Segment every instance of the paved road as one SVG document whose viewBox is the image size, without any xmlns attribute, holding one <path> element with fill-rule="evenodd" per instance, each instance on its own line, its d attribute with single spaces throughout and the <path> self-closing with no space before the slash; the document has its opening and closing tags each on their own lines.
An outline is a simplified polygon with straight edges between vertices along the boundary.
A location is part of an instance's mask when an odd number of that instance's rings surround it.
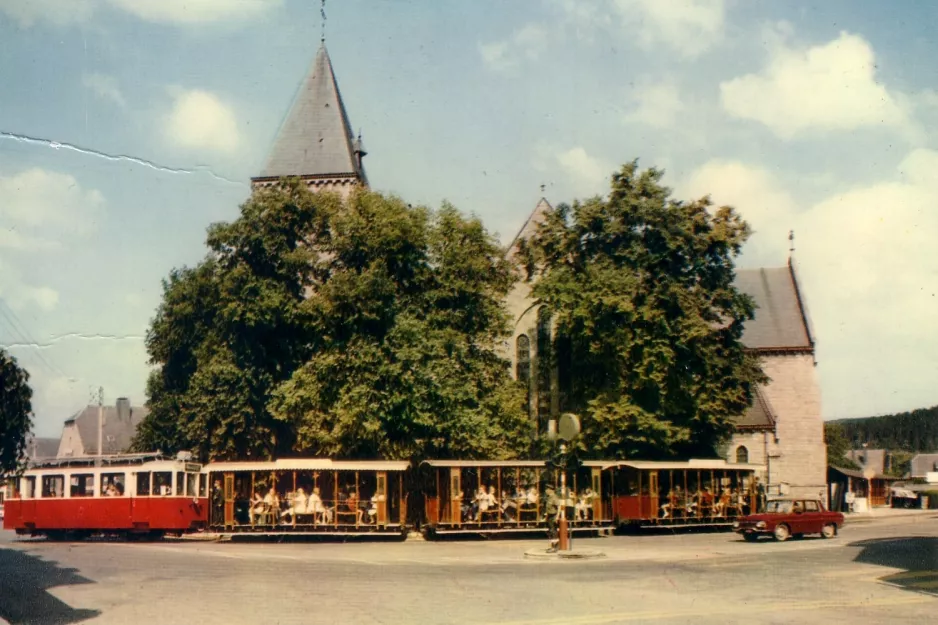
<svg viewBox="0 0 938 625">
<path fill-rule="evenodd" d="M 578 539 L 576 547 L 606 552 L 605 560 L 550 562 L 524 560 L 523 551 L 543 546 L 542 542 L 504 541 L 325 544 L 228 544 L 188 542 L 136 543 L 15 541 L 0 531 L 0 618 L 16 624 L 46 625 L 84 622 L 106 624 L 311 624 L 320 623 L 405 624 L 612 625 L 618 623 L 796 623 L 800 625 L 848 620 L 866 623 L 925 623 L 934 621 L 938 605 L 938 517 L 929 515 L 847 526 L 835 541 L 808 538 L 780 544 L 769 541 L 749 545 L 726 533 Z"/>
</svg>

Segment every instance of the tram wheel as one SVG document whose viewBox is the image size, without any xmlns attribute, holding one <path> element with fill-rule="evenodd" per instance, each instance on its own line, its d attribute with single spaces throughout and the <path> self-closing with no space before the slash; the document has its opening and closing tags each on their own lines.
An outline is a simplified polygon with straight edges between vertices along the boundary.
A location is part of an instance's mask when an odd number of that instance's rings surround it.
<svg viewBox="0 0 938 625">
<path fill-rule="evenodd" d="M 66 536 L 66 532 L 59 530 L 50 530 L 45 533 L 47 540 L 52 541 L 59 542 L 65 540 Z"/>
<path fill-rule="evenodd" d="M 774 536 L 777 541 L 782 542 L 786 541 L 791 535 L 789 527 L 785 524 L 780 524 L 776 526 L 774 532 Z"/>
</svg>

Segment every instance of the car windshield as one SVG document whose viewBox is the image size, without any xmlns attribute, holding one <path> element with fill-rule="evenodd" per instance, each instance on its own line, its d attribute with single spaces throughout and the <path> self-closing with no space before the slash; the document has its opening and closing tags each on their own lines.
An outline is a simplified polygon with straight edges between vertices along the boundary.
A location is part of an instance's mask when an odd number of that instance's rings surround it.
<svg viewBox="0 0 938 625">
<path fill-rule="evenodd" d="M 773 502 L 768 502 L 766 510 L 769 513 L 790 513 L 792 510 L 792 501 L 771 501 Z"/>
</svg>

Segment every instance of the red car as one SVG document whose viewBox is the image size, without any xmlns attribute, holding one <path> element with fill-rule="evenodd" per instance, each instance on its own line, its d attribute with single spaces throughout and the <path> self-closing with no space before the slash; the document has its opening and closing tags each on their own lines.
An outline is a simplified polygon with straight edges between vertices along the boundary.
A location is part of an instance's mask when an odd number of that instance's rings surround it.
<svg viewBox="0 0 938 625">
<path fill-rule="evenodd" d="M 834 538 L 844 522 L 844 515 L 838 512 L 827 511 L 819 500 L 786 499 L 769 501 L 765 512 L 746 516 L 733 523 L 733 530 L 742 535 L 745 540 L 754 541 L 763 535 L 772 535 L 777 541 L 784 541 L 793 536 L 799 537 L 805 534 L 819 534 L 824 538 Z"/>
</svg>

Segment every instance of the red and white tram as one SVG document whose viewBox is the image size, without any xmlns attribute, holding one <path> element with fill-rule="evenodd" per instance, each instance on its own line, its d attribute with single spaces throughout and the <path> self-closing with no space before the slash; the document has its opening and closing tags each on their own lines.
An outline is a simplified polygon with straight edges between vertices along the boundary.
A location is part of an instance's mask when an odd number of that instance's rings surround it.
<svg viewBox="0 0 938 625">
<path fill-rule="evenodd" d="M 168 533 L 179 534 L 205 526 L 207 517 L 207 479 L 201 473 L 201 465 L 187 460 L 187 456 L 182 454 L 176 459 L 168 459 L 156 454 L 127 455 L 61 459 L 36 465 L 12 480 L 12 494 L 5 502 L 4 528 L 14 530 L 20 535 L 46 536 L 52 539 L 68 538 L 79 539 L 98 533 L 156 538 Z"/>
</svg>

